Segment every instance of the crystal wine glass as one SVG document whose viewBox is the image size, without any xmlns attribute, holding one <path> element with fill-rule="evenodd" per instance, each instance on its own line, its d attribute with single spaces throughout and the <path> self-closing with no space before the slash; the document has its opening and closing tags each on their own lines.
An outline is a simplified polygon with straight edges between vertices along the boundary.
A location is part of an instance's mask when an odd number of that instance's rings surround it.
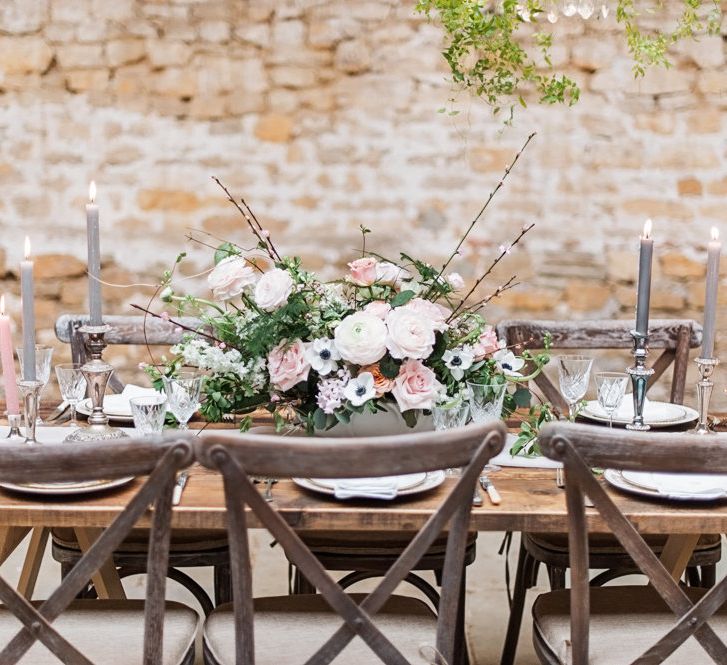
<svg viewBox="0 0 727 665">
<path fill-rule="evenodd" d="M 164 387 L 168 401 L 168 409 L 175 417 L 179 423 L 179 429 L 188 429 L 188 422 L 199 406 L 199 399 L 204 375 L 195 372 L 183 371 L 172 377 L 163 377 Z"/>
<path fill-rule="evenodd" d="M 71 415 L 69 426 L 75 427 L 78 426 L 77 420 L 76 405 L 85 397 L 87 385 L 85 378 L 81 370 L 82 365 L 77 363 L 66 363 L 56 365 L 55 370 L 61 396 L 69 405 Z"/>
<path fill-rule="evenodd" d="M 135 427 L 142 435 L 153 434 L 160 434 L 163 429 L 167 408 L 167 398 L 161 394 L 149 396 L 143 396 L 130 399 L 130 404 Z"/>
<path fill-rule="evenodd" d="M 568 405 L 570 420 L 574 420 L 576 413 L 576 405 L 586 394 L 588 387 L 593 358 L 580 355 L 561 355 L 557 359 L 560 389 Z"/>
<path fill-rule="evenodd" d="M 53 348 L 48 346 L 40 345 L 36 345 L 36 379 L 43 384 L 39 391 L 38 404 L 39 412 L 42 393 L 50 379 L 52 363 Z M 24 374 L 23 364 L 24 366 L 23 352 L 23 348 L 16 348 L 16 353 L 19 360 L 21 378 Z M 43 425 L 42 419 L 38 416 L 36 423 L 38 425 Z"/>
<path fill-rule="evenodd" d="M 465 426 L 468 420 L 470 410 L 468 402 L 460 398 L 458 399 L 451 399 L 437 403 L 432 406 L 432 419 L 435 431 L 442 431 Z M 451 476 L 460 475 L 460 469 L 454 468 L 447 468 L 446 475 Z"/>
<path fill-rule="evenodd" d="M 485 383 L 467 382 L 467 386 L 470 398 L 470 411 L 472 416 L 472 420 L 477 423 L 494 422 L 501 420 L 504 400 L 507 390 L 507 383 Z M 501 470 L 501 467 L 495 464 L 488 463 L 483 470 L 486 472 L 495 472 Z"/>
<path fill-rule="evenodd" d="M 609 427 L 611 428 L 615 411 L 619 408 L 624 398 L 629 378 L 627 374 L 615 372 L 596 372 L 595 378 L 598 400 L 601 407 L 607 414 L 609 418 Z"/>
</svg>

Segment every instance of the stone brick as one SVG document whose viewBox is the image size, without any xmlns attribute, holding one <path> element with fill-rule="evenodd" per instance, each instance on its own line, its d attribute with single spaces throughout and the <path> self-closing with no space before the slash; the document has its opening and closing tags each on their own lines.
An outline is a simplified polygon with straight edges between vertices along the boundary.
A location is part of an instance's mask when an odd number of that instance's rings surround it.
<svg viewBox="0 0 727 665">
<path fill-rule="evenodd" d="M 141 210 L 147 211 L 158 210 L 178 212 L 191 212 L 200 208 L 200 202 L 196 194 L 189 191 L 181 190 L 159 189 L 143 189 L 139 191 L 137 202 Z"/>
<path fill-rule="evenodd" d="M 686 279 L 703 278 L 706 273 L 706 266 L 704 260 L 695 260 L 679 252 L 665 252 L 659 254 L 659 262 L 664 275 L 681 279 Z"/>
<path fill-rule="evenodd" d="M 171 66 L 181 66 L 186 65 L 189 61 L 191 56 L 192 50 L 190 46 L 184 42 L 180 41 L 176 41 L 152 39 L 147 41 L 146 46 L 146 50 L 149 61 L 152 66 L 156 68 Z"/>
<path fill-rule="evenodd" d="M 720 67 L 725 63 L 724 48 L 722 36 L 708 36 L 700 36 L 699 39 L 691 40 L 687 39 L 680 46 L 680 50 L 686 54 L 699 68 L 706 69 L 716 67 Z"/>
<path fill-rule="evenodd" d="M 14 34 L 33 33 L 40 29 L 48 17 L 48 0 L 4 0 L 0 5 L 0 32 Z"/>
<path fill-rule="evenodd" d="M 65 73 L 67 89 L 73 92 L 79 92 L 98 91 L 106 89 L 109 79 L 109 74 L 108 70 L 88 69 L 83 69 L 79 70 L 70 70 Z"/>
<path fill-rule="evenodd" d="M 104 57 L 103 46 L 99 44 L 74 44 L 70 45 L 59 46 L 56 52 L 56 56 L 61 67 L 65 69 L 73 69 L 98 68 L 104 66 Z"/>
<path fill-rule="evenodd" d="M 279 86 L 291 88 L 305 88 L 312 87 L 316 82 L 316 72 L 310 68 L 286 66 L 287 67 L 277 67 L 272 70 L 271 75 L 273 83 Z"/>
<path fill-rule="evenodd" d="M 274 113 L 271 113 L 260 117 L 255 128 L 255 134 L 261 141 L 278 142 L 286 142 L 292 137 L 294 127 L 293 120 L 291 117 Z"/>
<path fill-rule="evenodd" d="M 589 282 L 585 282 L 579 281 L 571 282 L 567 285 L 564 294 L 565 300 L 570 308 L 575 311 L 582 312 L 590 311 L 596 312 L 604 308 L 608 302 L 611 296 L 611 291 L 608 286 L 601 284 Z"/>
<path fill-rule="evenodd" d="M 343 17 L 338 17 L 334 18 L 328 18 L 324 20 L 312 21 L 309 25 L 308 43 L 315 48 L 328 49 L 333 47 L 343 40 L 355 37 L 359 32 L 357 22 L 352 19 Z"/>
<path fill-rule="evenodd" d="M 42 254 L 34 257 L 34 275 L 37 280 L 68 278 L 76 277 L 86 274 L 87 267 L 86 263 L 73 256 L 64 254 Z"/>
<path fill-rule="evenodd" d="M 0 75 L 41 73 L 47 70 L 51 63 L 53 52 L 42 37 L 0 37 Z"/>
<path fill-rule="evenodd" d="M 195 72 L 188 69 L 168 68 L 154 74 L 152 78 L 151 90 L 159 94 L 174 97 L 191 97 L 197 93 L 197 77 Z"/>
<path fill-rule="evenodd" d="M 686 205 L 679 202 L 666 200 L 661 198 L 655 199 L 638 198 L 625 200 L 622 205 L 623 210 L 629 214 L 645 219 L 648 217 L 657 218 L 675 219 L 684 221 L 693 219 L 693 213 Z"/>
<path fill-rule="evenodd" d="M 727 195 L 727 176 L 726 176 L 718 180 L 715 180 L 707 184 L 707 192 L 713 195 L 722 196 Z"/>
<path fill-rule="evenodd" d="M 616 54 L 616 44 L 614 40 L 608 40 L 600 38 L 585 38 L 577 42 L 572 49 L 571 61 L 574 66 L 590 71 L 596 71 L 604 68 L 611 64 Z"/>
<path fill-rule="evenodd" d="M 336 49 L 335 62 L 337 69 L 352 74 L 359 74 L 368 70 L 371 65 L 371 55 L 370 50 L 365 41 L 358 39 L 341 42 Z"/>
<path fill-rule="evenodd" d="M 200 38 L 204 41 L 216 43 L 224 43 L 229 41 L 231 33 L 230 26 L 226 21 L 205 21 L 200 24 L 199 29 Z"/>
<path fill-rule="evenodd" d="M 687 177 L 679 180 L 677 184 L 678 193 L 683 196 L 701 196 L 703 192 L 703 187 L 701 181 L 692 177 Z"/>
<path fill-rule="evenodd" d="M 111 67 L 116 67 L 137 62 L 141 60 L 145 57 L 146 50 L 144 41 L 139 39 L 121 39 L 110 41 L 106 46 L 106 55 L 108 63 Z"/>
<path fill-rule="evenodd" d="M 720 70 L 710 70 L 701 72 L 697 80 L 697 87 L 700 92 L 708 94 L 724 94 L 727 90 L 727 72 Z"/>
<path fill-rule="evenodd" d="M 53 0 L 50 4 L 50 14 L 53 21 L 80 23 L 84 22 L 91 14 L 92 9 L 90 0 Z"/>
<path fill-rule="evenodd" d="M 690 114 L 686 120 L 689 131 L 695 133 L 703 134 L 720 132 L 722 127 L 722 117 L 719 110 L 712 108 L 701 108 L 700 110 Z"/>
</svg>

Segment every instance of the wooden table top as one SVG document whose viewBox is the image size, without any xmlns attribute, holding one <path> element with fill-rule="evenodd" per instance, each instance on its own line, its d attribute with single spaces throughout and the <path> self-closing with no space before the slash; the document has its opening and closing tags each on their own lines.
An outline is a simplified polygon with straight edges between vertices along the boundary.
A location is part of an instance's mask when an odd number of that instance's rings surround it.
<svg viewBox="0 0 727 665">
<path fill-rule="evenodd" d="M 386 502 L 357 500 L 339 501 L 300 488 L 288 479 L 281 479 L 273 488 L 274 505 L 290 524 L 299 529 L 324 530 L 366 530 L 397 531 L 418 529 L 432 513 L 456 479 L 447 478 L 442 486 L 429 492 Z M 567 516 L 564 491 L 555 485 L 555 470 L 520 468 L 505 468 L 490 475 L 502 497 L 502 504 L 495 506 L 489 503 L 486 496 L 483 507 L 472 507 L 471 529 L 481 531 L 528 531 L 563 532 L 567 530 Z M 0 490 L 0 526 L 72 526 L 105 527 L 116 517 L 139 486 L 139 479 L 122 489 L 81 497 L 33 498 Z M 640 531 L 647 533 L 727 533 L 727 502 L 692 504 L 640 499 L 607 488 L 618 505 Z M 173 511 L 173 527 L 195 529 L 225 528 L 226 520 L 221 476 L 196 465 L 191 469 L 181 502 Z M 607 531 L 603 522 L 594 509 L 588 509 L 590 531 Z M 148 514 L 138 526 L 149 526 Z M 249 526 L 260 526 L 251 515 Z"/>
</svg>

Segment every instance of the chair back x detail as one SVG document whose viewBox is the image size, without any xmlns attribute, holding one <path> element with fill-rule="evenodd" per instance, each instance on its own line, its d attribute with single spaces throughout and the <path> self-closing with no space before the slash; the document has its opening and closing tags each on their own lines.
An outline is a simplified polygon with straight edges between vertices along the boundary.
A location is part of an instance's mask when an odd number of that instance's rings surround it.
<svg viewBox="0 0 727 665">
<path fill-rule="evenodd" d="M 224 436 L 210 433 L 197 442 L 197 456 L 202 464 L 221 473 L 224 480 L 233 577 L 236 665 L 254 665 L 255 659 L 251 574 L 247 532 L 246 508 L 268 529 L 290 558 L 342 619 L 342 626 L 307 660 L 307 664 L 330 663 L 358 634 L 384 664 L 405 665 L 409 662 L 396 647 L 377 627 L 372 618 L 384 605 L 400 582 L 446 528 L 448 535 L 435 647 L 448 663 L 452 662 L 454 628 L 473 491 L 485 463 L 503 449 L 507 430 L 501 422 L 447 431 L 354 439 L 251 435 Z M 383 476 L 431 471 L 451 467 L 464 467 L 462 476 L 424 524 L 374 590 L 358 606 L 337 584 L 294 531 L 281 513 L 263 499 L 250 476 L 341 478 Z"/>
<path fill-rule="evenodd" d="M 52 445 L 4 445 L 0 461 L 0 481 L 11 483 L 35 483 L 81 481 L 122 478 L 128 476 L 149 476 L 140 485 L 137 492 L 112 523 L 91 546 L 52 594 L 37 608 L 16 591 L 7 581 L 0 577 L 0 603 L 24 625 L 11 640 L 0 648 L 0 664 L 11 665 L 18 662 L 38 640 L 45 645 L 61 662 L 88 665 L 93 663 L 54 628 L 53 623 L 85 587 L 93 574 L 104 564 L 135 525 L 152 506 L 153 512 L 149 553 L 144 628 L 143 665 L 159 665 L 162 661 L 162 645 L 165 605 L 165 586 L 169 543 L 172 493 L 177 471 L 193 461 L 193 445 L 186 437 L 176 435 L 172 438 L 139 440 Z"/>
<path fill-rule="evenodd" d="M 501 322 L 497 327 L 498 338 L 504 340 L 508 346 L 520 345 L 529 349 L 543 349 L 546 335 L 550 335 L 552 349 L 575 350 L 618 349 L 632 349 L 632 338 L 630 332 L 634 326 L 634 320 L 608 320 L 560 321 L 542 321 L 509 320 Z M 671 403 L 682 404 L 684 400 L 684 389 L 689 359 L 689 351 L 702 343 L 702 326 L 695 321 L 686 319 L 652 320 L 649 326 L 649 348 L 663 350 L 659 357 L 650 363 L 655 371 L 649 382 L 650 389 L 673 363 L 673 370 L 670 397 Z M 560 392 L 545 374 L 541 374 L 534 380 L 549 402 L 559 406 L 562 412 L 567 412 L 567 407 Z"/>
<path fill-rule="evenodd" d="M 640 665 L 661 663 L 693 635 L 715 663 L 727 663 L 727 647 L 710 626 L 709 619 L 727 600 L 727 578 L 723 579 L 694 604 L 596 479 L 592 471 L 593 467 L 668 472 L 727 474 L 727 459 L 723 453 L 727 444 L 727 434 L 702 437 L 681 433 L 640 433 L 559 422 L 548 424 L 538 436 L 542 452 L 549 458 L 563 462 L 566 472 L 566 496 L 569 524 L 569 544 L 572 581 L 570 611 L 572 655 L 572 665 L 589 665 L 589 617 L 588 534 L 584 504 L 585 494 L 591 500 L 608 527 L 628 552 L 675 617 L 673 627 L 633 663 Z"/>
</svg>

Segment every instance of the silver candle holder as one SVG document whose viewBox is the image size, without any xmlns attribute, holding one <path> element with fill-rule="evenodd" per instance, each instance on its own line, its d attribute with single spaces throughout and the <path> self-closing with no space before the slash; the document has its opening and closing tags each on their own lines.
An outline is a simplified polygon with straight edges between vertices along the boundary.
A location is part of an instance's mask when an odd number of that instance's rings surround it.
<svg viewBox="0 0 727 665">
<path fill-rule="evenodd" d="M 691 432 L 702 435 L 713 433 L 708 424 L 708 417 L 709 405 L 714 384 L 711 378 L 715 368 L 719 364 L 719 360 L 715 358 L 697 358 L 696 361 L 700 375 L 700 379 L 697 383 L 698 409 L 699 417 L 698 423 Z"/>
<path fill-rule="evenodd" d="M 9 439 L 25 439 L 21 432 L 20 427 L 22 423 L 22 416 L 19 414 L 9 414 L 7 415 L 9 427 L 9 431 L 6 438 Z"/>
<path fill-rule="evenodd" d="M 22 379 L 17 382 L 18 387 L 23 400 L 24 413 L 25 433 L 24 443 L 34 445 L 39 443 L 36 439 L 36 431 L 38 416 L 39 395 L 44 385 L 43 381 L 33 380 L 26 380 Z"/>
<path fill-rule="evenodd" d="M 104 338 L 110 327 L 106 325 L 95 326 L 91 325 L 85 325 L 78 329 L 87 335 L 85 344 L 89 354 L 90 358 L 81 368 L 89 389 L 92 405 L 92 412 L 88 419 L 88 427 L 78 428 L 64 439 L 68 442 L 83 442 L 124 438 L 129 436 L 120 429 L 109 425 L 109 419 L 102 408 L 107 385 L 114 368 L 102 358 L 103 351 L 107 345 Z"/>
<path fill-rule="evenodd" d="M 648 354 L 647 343 L 648 345 L 648 335 L 634 330 L 630 332 L 634 340 L 634 366 L 626 370 L 631 377 L 632 383 L 634 414 L 632 422 L 626 425 L 626 429 L 637 431 L 646 431 L 650 429 L 650 426 L 644 422 L 643 414 L 644 404 L 649 378 L 654 374 L 654 370 L 645 366 L 646 358 Z"/>
</svg>

